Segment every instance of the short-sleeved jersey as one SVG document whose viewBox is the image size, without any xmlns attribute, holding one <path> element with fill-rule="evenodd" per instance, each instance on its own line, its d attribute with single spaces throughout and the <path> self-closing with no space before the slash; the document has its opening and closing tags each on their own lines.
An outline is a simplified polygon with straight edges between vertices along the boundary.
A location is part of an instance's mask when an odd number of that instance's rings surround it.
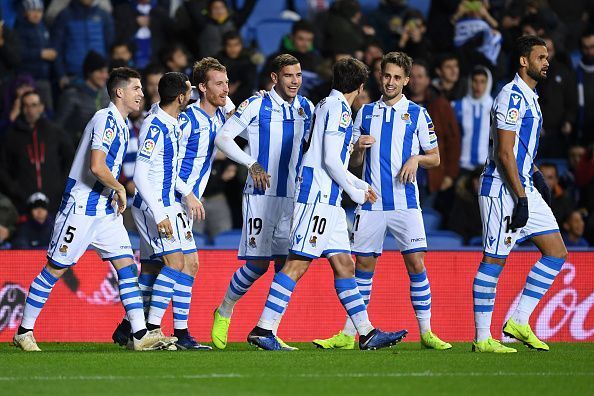
<svg viewBox="0 0 594 396">
<path fill-rule="evenodd" d="M 516 74 L 515 79 L 506 85 L 495 99 L 491 113 L 491 124 L 489 150 L 489 158 L 482 175 L 480 191 L 481 196 L 499 196 L 506 181 L 499 171 L 500 166 L 497 156 L 498 135 L 496 130 L 500 129 L 515 132 L 514 157 L 515 155 L 520 180 L 525 188 L 531 187 L 534 162 L 537 152 L 542 123 L 542 115 L 538 101 L 538 95 Z"/>
<path fill-rule="evenodd" d="M 139 149 L 137 155 L 137 161 L 143 161 L 151 164 L 149 173 L 141 175 L 135 173 L 135 178 L 140 177 L 147 178 L 153 187 L 153 193 L 164 207 L 170 207 L 175 201 L 174 193 L 177 178 L 178 162 L 178 140 L 181 133 L 178 121 L 160 108 L 156 106 L 146 118 L 142 125 L 139 138 Z M 135 207 L 141 207 L 142 201 L 142 195 L 137 191 L 134 202 Z"/>
<path fill-rule="evenodd" d="M 488 95 L 484 95 L 486 97 L 476 100 L 468 96 L 451 103 L 462 134 L 461 143 L 461 149 L 460 166 L 465 169 L 472 170 L 479 166 L 483 166 L 488 158 L 490 127 L 490 114 L 493 103 L 493 99 Z"/>
<path fill-rule="evenodd" d="M 303 163 L 299 174 L 296 195 L 298 203 L 315 203 L 316 201 L 340 207 L 342 196 L 342 189 L 329 175 L 324 164 L 324 137 L 327 133 L 340 136 L 343 142 L 340 153 L 340 159 L 345 169 L 347 169 L 354 142 L 352 115 L 351 109 L 343 94 L 333 89 L 329 96 L 322 100 L 316 107 L 314 112 L 312 129 L 308 149 L 303 158 Z"/>
<path fill-rule="evenodd" d="M 244 192 L 248 194 L 276 196 L 281 197 L 293 197 L 295 192 L 295 183 L 297 174 L 303 155 L 303 146 L 308 136 L 314 105 L 306 98 L 298 95 L 291 104 L 285 101 L 273 89 L 262 97 L 258 96 L 251 97 L 240 104 L 234 114 L 227 122 L 237 123 L 245 129 L 241 136 L 248 140 L 249 153 L 266 171 L 270 176 L 270 187 L 263 191 L 254 187 L 253 181 L 249 173 L 246 181 Z"/>
<path fill-rule="evenodd" d="M 76 152 L 75 157 L 68 178 L 65 190 L 59 210 L 63 211 L 74 202 L 74 213 L 90 216 L 101 216 L 114 213 L 114 209 L 112 200 L 113 190 L 103 185 L 90 171 L 90 156 L 91 150 L 100 150 L 106 153 L 106 165 L 117 180 L 119 176 L 129 140 L 129 131 L 126 122 L 114 104 L 110 103 L 107 108 L 97 111 L 86 127 Z"/>
<path fill-rule="evenodd" d="M 187 108 L 185 112 L 181 114 L 179 118 L 181 133 L 179 144 L 178 169 L 179 169 L 178 176 L 187 184 L 192 186 L 192 190 L 196 197 L 200 199 L 206 187 L 216 153 L 216 148 L 214 141 L 217 130 L 225 123 L 225 109 L 221 107 L 217 109 L 214 116 L 210 117 L 200 106 L 198 101 Z M 181 202 L 181 194 L 176 192 L 176 199 Z"/>
<path fill-rule="evenodd" d="M 432 121 L 426 109 L 410 101 L 404 96 L 392 106 L 388 106 L 382 99 L 373 103 L 364 105 L 360 110 L 355 121 L 354 128 L 355 140 L 361 135 L 372 135 L 377 142 L 366 150 L 363 168 L 363 179 L 378 193 L 378 200 L 373 204 L 367 202 L 361 206 L 363 210 L 389 210 L 413 208 L 419 208 L 419 196 L 417 182 L 403 184 L 397 180 L 397 176 L 401 168 L 411 156 L 419 154 L 421 148 L 426 151 L 437 147 L 437 140 Z"/>
</svg>

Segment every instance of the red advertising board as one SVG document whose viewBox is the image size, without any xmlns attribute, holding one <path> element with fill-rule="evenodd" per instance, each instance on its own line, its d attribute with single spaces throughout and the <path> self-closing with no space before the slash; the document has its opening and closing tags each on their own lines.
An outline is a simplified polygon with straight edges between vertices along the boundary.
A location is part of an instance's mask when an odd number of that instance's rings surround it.
<svg viewBox="0 0 594 396">
<path fill-rule="evenodd" d="M 38 341 L 109 341 L 113 330 L 124 314 L 118 298 L 117 283 L 109 264 L 102 262 L 94 252 L 90 251 L 84 255 L 68 277 L 57 284 L 38 320 L 35 331 Z M 552 341 L 594 341 L 594 252 L 572 252 L 555 282 L 532 315 L 531 323 L 539 338 Z M 447 341 L 469 341 L 473 338 L 472 282 L 481 257 L 481 252 L 429 252 L 426 259 L 432 294 L 432 327 L 435 332 Z M 335 334 L 344 324 L 345 313 L 334 292 L 332 272 L 326 260 L 317 260 L 297 286 L 278 333 L 285 341 L 306 341 Z M 369 312 L 373 325 L 386 330 L 407 328 L 410 332 L 409 340 L 418 340 L 418 329 L 409 298 L 409 282 L 401 256 L 398 252 L 385 252 L 380 259 L 374 280 Z M 194 289 L 189 328 L 200 341 L 210 341 L 212 313 L 224 295 L 231 275 L 241 263 L 237 260 L 235 251 L 200 251 L 200 269 Z M 0 256 L 0 341 L 9 341 L 19 323 L 28 286 L 45 263 L 45 251 L 1 251 Z M 518 299 L 531 266 L 539 257 L 538 252 L 513 252 L 499 281 L 492 329 L 495 336 L 500 337 L 499 330 Z M 242 341 L 257 322 L 267 294 L 273 271 L 269 271 L 236 306 L 230 330 L 230 341 Z M 164 332 L 171 332 L 172 316 L 168 311 L 164 319 Z"/>
</svg>

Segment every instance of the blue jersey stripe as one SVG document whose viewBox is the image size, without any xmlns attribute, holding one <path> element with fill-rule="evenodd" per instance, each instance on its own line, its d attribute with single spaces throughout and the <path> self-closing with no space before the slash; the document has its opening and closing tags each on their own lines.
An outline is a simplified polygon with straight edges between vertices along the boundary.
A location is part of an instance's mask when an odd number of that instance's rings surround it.
<svg viewBox="0 0 594 396">
<path fill-rule="evenodd" d="M 536 109 L 539 120 L 538 129 L 537 127 L 536 136 L 536 140 L 535 145 L 532 156 L 533 160 L 536 158 L 539 145 L 540 135 L 542 127 L 543 121 L 542 114 L 538 109 L 539 107 L 537 102 L 535 98 L 533 99 L 535 104 L 534 108 Z"/>
<path fill-rule="evenodd" d="M 420 107 L 411 103 L 408 108 L 408 112 L 410 116 L 410 123 L 406 127 L 403 145 L 402 160 L 402 167 L 410 157 L 412 152 L 412 147 L 413 137 L 417 128 L 417 125 L 420 111 Z M 415 185 L 412 183 L 405 183 L 405 193 L 407 204 L 407 208 L 417 208 L 417 203 L 415 189 Z"/>
<path fill-rule="evenodd" d="M 209 135 L 209 143 L 206 156 L 198 177 L 196 184 L 194 186 L 193 191 L 196 197 L 200 198 L 200 193 L 199 189 L 203 178 L 209 170 L 211 166 L 211 158 L 214 151 L 214 142 L 216 135 L 216 131 L 213 123 L 209 120 L 210 124 Z"/>
<path fill-rule="evenodd" d="M 277 181 L 277 187 L 276 196 L 285 197 L 287 194 L 287 186 L 288 182 L 290 161 L 293 150 L 294 128 L 295 119 L 289 119 L 285 118 L 283 121 L 282 142 L 281 151 L 279 159 Z M 282 106 L 284 110 L 286 106 Z"/>
<path fill-rule="evenodd" d="M 312 186 L 314 169 L 310 167 L 304 166 L 302 170 L 301 175 L 302 180 L 301 180 L 299 193 L 297 201 L 301 203 L 307 203 L 310 192 Z"/>
<path fill-rule="evenodd" d="M 190 108 L 186 113 L 189 119 L 191 126 L 191 130 L 186 144 L 185 153 L 180 166 L 179 176 L 185 183 L 191 175 L 200 142 L 200 133 L 198 132 L 200 125 L 193 111 Z"/>
<path fill-rule="evenodd" d="M 526 158 L 531 137 L 534 119 L 532 115 L 532 111 L 528 110 L 523 117 L 518 140 L 517 159 L 516 157 L 517 162 L 518 174 L 523 185 L 526 181 L 524 174 L 524 166 Z"/>
<path fill-rule="evenodd" d="M 161 196 L 164 207 L 168 207 L 171 205 L 170 198 L 170 194 L 173 183 L 173 172 L 175 164 L 173 163 L 175 155 L 175 150 L 170 135 L 174 131 L 169 131 L 166 125 L 157 118 L 155 117 L 152 122 L 152 123 L 160 128 L 163 134 L 163 143 L 164 147 L 163 160 L 163 182 Z"/>
<path fill-rule="evenodd" d="M 475 166 L 480 164 L 478 158 L 479 152 L 479 147 L 481 130 L 482 120 L 482 110 L 483 104 L 477 105 L 472 105 L 473 115 L 473 129 L 471 143 L 471 147 L 470 160 L 471 164 Z"/>
<path fill-rule="evenodd" d="M 66 184 L 65 190 L 63 194 L 61 203 L 59 209 L 60 212 L 64 211 L 68 202 L 70 195 L 71 192 L 76 183 L 76 180 L 69 177 Z"/>
<path fill-rule="evenodd" d="M 345 163 L 347 153 L 351 142 L 353 129 L 352 123 L 351 121 L 346 129 L 344 138 L 343 142 L 343 146 L 341 151 L 340 158 L 343 164 Z M 332 183 L 329 201 L 329 205 L 336 205 L 341 192 L 341 191 L 337 183 L 333 179 Z M 349 111 L 348 107 L 342 102 L 342 112 Z"/>
<path fill-rule="evenodd" d="M 296 178 L 298 177 L 304 153 L 304 149 L 306 142 L 306 136 L 311 133 L 311 124 L 312 118 L 311 109 L 308 102 L 305 98 L 298 95 L 298 99 L 300 103 L 302 109 L 304 110 L 306 118 L 304 120 L 303 138 L 302 139 L 295 170 Z"/>
<path fill-rule="evenodd" d="M 361 129 L 361 135 L 370 135 L 371 123 L 373 116 L 373 111 L 376 104 L 368 104 L 363 106 Z M 366 152 L 365 158 L 364 169 L 363 173 L 364 179 L 368 184 L 372 185 L 372 173 L 371 158 L 371 154 L 370 150 Z M 362 205 L 362 209 L 371 210 L 372 204 L 368 201 Z"/>
<path fill-rule="evenodd" d="M 270 141 L 270 128 L 271 118 L 272 102 L 270 96 L 266 95 L 262 100 L 259 112 L 259 140 L 258 155 L 257 162 L 268 172 Z M 257 195 L 264 195 L 265 191 L 254 187 L 253 193 Z"/>
<path fill-rule="evenodd" d="M 97 207 L 99 199 L 104 188 L 104 185 L 97 180 L 93 186 L 92 190 L 89 194 L 86 205 L 85 215 L 90 216 L 95 216 L 97 213 Z"/>
<path fill-rule="evenodd" d="M 383 210 L 394 210 L 395 208 L 394 202 L 393 181 L 392 168 L 391 164 L 392 162 L 391 157 L 393 124 L 395 115 L 395 111 L 392 107 L 390 114 L 388 112 L 388 108 L 385 108 L 382 122 L 380 142 L 380 178 L 382 205 Z M 409 145 L 412 146 L 412 134 Z M 408 147 L 409 155 L 410 156 L 411 147 Z M 386 121 L 389 115 L 390 121 Z M 408 200 L 408 190 L 407 192 L 407 202 Z"/>
</svg>

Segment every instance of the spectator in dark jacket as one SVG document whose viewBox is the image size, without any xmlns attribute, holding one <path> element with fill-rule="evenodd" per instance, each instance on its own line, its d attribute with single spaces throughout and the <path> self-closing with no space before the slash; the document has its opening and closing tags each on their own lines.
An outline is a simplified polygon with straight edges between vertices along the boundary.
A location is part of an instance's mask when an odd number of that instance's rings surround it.
<svg viewBox="0 0 594 396">
<path fill-rule="evenodd" d="M 461 76 L 459 61 L 455 54 L 443 54 L 437 61 L 435 69 L 437 76 L 433 81 L 433 85 L 445 96 L 447 100 L 452 101 L 459 100 L 468 94 L 468 80 L 465 76 Z"/>
<path fill-rule="evenodd" d="M 30 92 L 24 95 L 22 99 L 22 114 L 8 132 L 1 145 L 0 154 L 0 189 L 10 196 L 22 214 L 26 211 L 26 199 L 35 192 L 44 191 L 50 198 L 51 204 L 49 208 L 52 213 L 56 211 L 59 205 L 65 181 L 73 158 L 74 152 L 71 142 L 59 128 L 44 116 L 44 105 L 38 93 Z"/>
<path fill-rule="evenodd" d="M 579 98 L 578 103 L 577 129 L 579 141 L 584 145 L 588 145 L 594 143 L 594 111 L 591 110 L 594 108 L 594 30 L 589 30 L 582 35 L 580 42 L 582 57 L 576 71 L 576 75 Z"/>
<path fill-rule="evenodd" d="M 72 0 L 70 4 L 59 14 L 54 23 L 52 31 L 52 39 L 59 55 L 56 60 L 56 71 L 61 80 L 61 85 L 65 86 L 68 81 L 63 76 L 83 76 L 83 63 L 88 52 L 94 51 L 104 57 L 108 56 L 108 51 L 114 40 L 114 23 L 111 15 L 93 4 L 93 0 Z"/>
<path fill-rule="evenodd" d="M 433 61 L 433 44 L 427 39 L 426 32 L 427 31 L 426 24 L 421 13 L 415 10 L 412 10 L 405 15 L 404 24 L 400 38 L 397 43 L 399 50 L 405 52 L 414 59 L 423 59 L 430 63 Z"/>
<path fill-rule="evenodd" d="M 16 224 L 18 217 L 18 213 L 16 209 L 9 198 L 0 191 L 0 249 L 5 248 L 10 248 L 9 241 L 12 237 L 16 229 Z"/>
<path fill-rule="evenodd" d="M 384 49 L 389 52 L 390 51 L 396 50 L 396 45 L 400 40 L 404 32 L 406 21 L 406 16 L 411 10 L 407 5 L 407 0 L 385 0 L 380 3 L 377 9 L 370 12 L 368 16 L 369 23 L 375 29 L 377 38 L 382 44 Z M 412 57 L 413 55 L 407 52 L 408 55 Z"/>
<path fill-rule="evenodd" d="M 219 61 L 226 67 L 229 80 L 229 96 L 235 104 L 241 103 L 242 101 L 251 96 L 254 91 L 257 74 L 256 66 L 251 59 L 250 53 L 244 49 L 241 37 L 235 30 L 224 34 L 223 37 L 223 50 L 218 57 Z"/>
<path fill-rule="evenodd" d="M 545 179 L 547 185 L 551 193 L 551 201 L 550 206 L 558 224 L 561 225 L 574 208 L 575 207 L 575 203 L 571 197 L 562 187 L 559 183 L 559 178 L 557 166 L 552 163 L 542 163 L 539 168 Z"/>
<path fill-rule="evenodd" d="M 135 46 L 134 60 L 135 66 L 141 69 L 145 67 L 150 61 L 155 59 L 155 54 L 159 54 L 160 50 L 173 38 L 171 34 L 175 29 L 174 22 L 169 16 L 168 8 L 154 0 L 131 0 L 133 1 L 122 2 L 114 7 L 114 12 L 115 26 L 117 34 L 117 41 L 128 43 Z"/>
<path fill-rule="evenodd" d="M 53 64 L 57 56 L 57 52 L 52 46 L 48 29 L 43 22 L 44 3 L 40 0 L 23 0 L 24 17 L 17 19 L 15 27 L 15 33 L 19 38 L 20 42 L 26 44 L 21 48 L 22 56 L 22 62 L 20 68 L 20 72 L 31 75 L 35 80 L 37 90 L 41 95 L 44 102 L 48 110 L 53 110 L 53 104 L 50 80 Z"/>
<path fill-rule="evenodd" d="M 4 22 L 0 17 L 0 84 L 6 81 L 13 75 L 16 68 L 21 63 L 21 56 L 19 40 L 12 30 L 4 26 Z"/>
<path fill-rule="evenodd" d="M 324 44 L 326 53 L 333 54 L 343 54 L 358 55 L 362 56 L 362 51 L 368 36 L 372 36 L 375 32 L 373 28 L 362 23 L 362 13 L 358 1 L 354 0 L 337 0 L 330 8 L 324 34 L 325 35 Z"/>
<path fill-rule="evenodd" d="M 36 192 L 27 199 L 28 209 L 28 216 L 26 221 L 18 226 L 14 237 L 11 243 L 13 248 L 22 249 L 45 249 L 49 245 L 53 228 L 53 218 L 48 211 L 49 200 L 46 195 L 40 192 Z"/>
<path fill-rule="evenodd" d="M 72 140 L 74 146 L 77 146 L 86 125 L 96 111 L 106 107 L 109 103 L 109 98 L 106 88 L 106 84 L 108 77 L 108 73 L 107 62 L 102 56 L 92 50 L 85 58 L 83 68 L 85 81 L 77 81 L 66 89 L 62 94 L 58 102 L 56 114 L 56 122 L 64 129 L 66 133 Z"/>
<path fill-rule="evenodd" d="M 478 192 L 480 183 L 479 179 L 483 169 L 479 167 L 459 178 L 456 184 L 454 200 L 446 220 L 447 228 L 463 236 L 466 242 L 473 237 L 482 235 L 482 228 L 480 209 L 478 203 Z"/>
</svg>

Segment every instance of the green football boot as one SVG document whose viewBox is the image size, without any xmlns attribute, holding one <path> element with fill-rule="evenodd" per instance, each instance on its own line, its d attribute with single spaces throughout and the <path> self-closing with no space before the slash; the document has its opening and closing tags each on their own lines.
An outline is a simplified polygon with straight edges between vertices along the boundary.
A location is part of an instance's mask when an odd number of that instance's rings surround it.
<svg viewBox="0 0 594 396">
<path fill-rule="evenodd" d="M 355 345 L 355 336 L 346 335 L 341 330 L 339 333 L 327 339 L 317 339 L 312 341 L 314 345 L 319 348 L 324 349 L 345 349 L 350 350 L 354 349 Z"/>
<path fill-rule="evenodd" d="M 427 331 L 421 335 L 421 344 L 422 348 L 428 349 L 443 350 L 452 349 L 452 344 L 445 342 L 440 339 L 431 331 Z"/>
<path fill-rule="evenodd" d="M 541 351 L 549 351 L 549 346 L 545 343 L 536 337 L 531 328 L 529 324 L 524 325 L 520 325 L 515 322 L 511 317 L 505 324 L 503 328 L 503 333 L 507 336 L 515 339 L 521 342 L 529 348 L 534 349 Z"/>
<path fill-rule="evenodd" d="M 489 353 L 516 353 L 517 351 L 516 349 L 505 346 L 498 341 L 490 337 L 486 340 L 482 341 L 473 341 L 472 348 L 472 352 Z"/>
<path fill-rule="evenodd" d="M 215 347 L 219 349 L 225 349 L 227 344 L 228 332 L 230 324 L 230 318 L 226 318 L 220 315 L 217 308 L 213 313 L 214 319 L 212 328 L 211 333 L 212 341 Z"/>
</svg>

